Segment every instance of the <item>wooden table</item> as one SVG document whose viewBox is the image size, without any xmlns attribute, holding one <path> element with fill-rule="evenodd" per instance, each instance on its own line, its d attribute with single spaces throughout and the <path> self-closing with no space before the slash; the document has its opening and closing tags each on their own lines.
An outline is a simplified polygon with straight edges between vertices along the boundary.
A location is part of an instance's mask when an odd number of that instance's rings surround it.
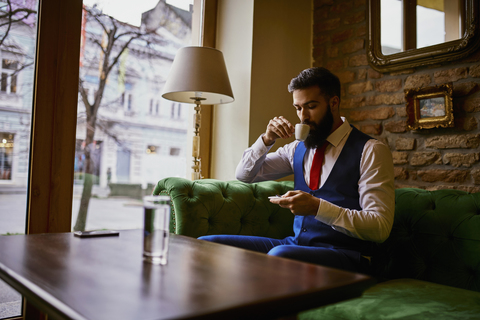
<svg viewBox="0 0 480 320">
<path fill-rule="evenodd" d="M 370 286 L 374 284 L 374 280 L 367 276 L 276 257 L 177 235 L 171 235 L 168 262 L 166 266 L 146 264 L 142 260 L 142 230 L 125 230 L 117 237 L 79 238 L 70 233 L 6 236 L 0 236 L 0 277 L 23 295 L 32 304 L 53 318 L 68 319 L 205 319 L 272 318 L 294 314 L 300 311 L 359 296 Z"/>
</svg>

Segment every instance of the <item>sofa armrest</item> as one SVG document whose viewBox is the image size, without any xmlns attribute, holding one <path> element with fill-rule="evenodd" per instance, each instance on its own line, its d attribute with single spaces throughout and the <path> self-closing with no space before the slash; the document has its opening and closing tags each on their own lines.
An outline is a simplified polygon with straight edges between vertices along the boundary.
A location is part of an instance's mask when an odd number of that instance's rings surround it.
<svg viewBox="0 0 480 320">
<path fill-rule="evenodd" d="M 172 200 L 172 215 L 170 227 L 170 231 L 179 234 L 194 237 L 213 234 L 229 234 L 261 236 L 281 239 L 293 234 L 293 222 L 294 216 L 290 211 L 269 202 L 268 196 L 284 193 L 293 189 L 293 181 L 268 181 L 249 184 L 238 181 L 222 181 L 211 179 L 207 179 L 192 181 L 182 178 L 166 178 L 159 181 L 154 189 L 153 194 L 169 195 Z"/>
</svg>

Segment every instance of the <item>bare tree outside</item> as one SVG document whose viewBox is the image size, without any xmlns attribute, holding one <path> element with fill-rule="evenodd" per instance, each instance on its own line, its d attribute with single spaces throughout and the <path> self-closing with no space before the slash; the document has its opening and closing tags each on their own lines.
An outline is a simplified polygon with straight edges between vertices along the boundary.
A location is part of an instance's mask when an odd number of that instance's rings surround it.
<svg viewBox="0 0 480 320">
<path fill-rule="evenodd" d="M 186 144 L 188 107 L 162 99 L 161 92 L 177 49 L 190 43 L 191 27 L 191 7 L 182 9 L 171 4 L 174 0 L 141 1 L 133 8 L 129 2 L 121 0 L 84 0 L 79 85 L 74 183 L 74 199 L 72 204 L 73 230 L 83 230 L 87 228 L 109 228 L 106 218 L 92 220 L 86 226 L 88 209 L 107 215 L 114 214 L 118 209 L 108 212 L 109 206 L 100 202 L 114 201 L 128 203 L 132 199 L 140 199 L 139 194 L 115 193 L 115 186 L 141 187 L 143 195 L 159 180 L 168 176 L 186 176 Z M 0 0 L 0 200 L 5 199 L 14 210 L 4 217 L 2 234 L 23 233 L 25 226 L 26 196 L 28 181 L 31 118 L 34 78 L 37 20 L 37 0 Z M 114 16 L 102 12 L 106 7 L 105 2 L 115 7 Z M 123 228 L 129 223 L 125 217 L 112 228 Z M 128 204 L 121 210 L 125 216 Z M 15 194 L 13 204 L 10 194 Z M 94 204 L 90 201 L 93 196 L 96 200 Z M 134 218 L 132 227 L 137 223 Z"/>
<path fill-rule="evenodd" d="M 151 70 L 155 69 L 155 65 L 171 63 L 174 55 L 164 49 L 170 47 L 175 43 L 174 47 L 179 48 L 179 42 L 169 33 L 158 33 L 159 28 L 170 28 L 169 24 L 173 24 L 172 13 L 175 9 L 167 5 L 164 0 L 160 0 L 155 8 L 144 14 L 142 24 L 138 27 L 119 21 L 113 17 L 105 14 L 94 5 L 92 8 L 84 7 L 84 45 L 81 54 L 81 69 L 79 83 L 79 111 L 84 106 L 85 112 L 79 112 L 77 121 L 85 131 L 85 139 L 81 142 L 82 156 L 82 174 L 83 186 L 77 218 L 73 228 L 76 232 L 85 230 L 93 186 L 99 183 L 99 157 L 97 148 L 101 147 L 102 141 L 98 141 L 98 131 L 116 143 L 118 149 L 131 155 L 136 158 L 141 158 L 145 149 L 136 149 L 122 137 L 122 131 L 129 131 L 128 124 L 121 124 L 106 112 L 98 112 L 102 110 L 109 110 L 112 115 L 122 106 L 126 106 L 124 111 L 126 115 L 133 117 L 140 117 L 145 114 L 153 116 L 159 114 L 159 101 L 150 100 L 149 106 L 135 109 L 132 106 L 132 94 L 127 94 L 126 88 L 129 77 L 139 79 L 145 76 L 134 66 L 130 57 L 135 57 L 148 62 Z M 155 96 L 160 97 L 160 90 L 168 74 L 156 74 Z M 169 118 L 177 118 L 180 114 L 180 106 L 172 105 L 167 112 Z M 155 152 L 156 145 L 149 145 L 146 153 Z M 107 173 L 109 185 L 112 174 L 110 167 Z M 169 30 L 179 30 L 178 26 L 174 26 Z M 169 155 L 175 154 L 171 147 Z M 110 94 L 106 94 L 106 90 L 110 90 Z"/>
<path fill-rule="evenodd" d="M 142 21 L 131 24 L 101 12 L 100 6 L 93 5 L 93 0 L 84 0 L 80 70 L 76 142 L 77 147 L 76 153 L 85 160 L 75 170 L 74 198 L 72 204 L 72 216 L 75 230 L 112 228 L 129 229 L 137 227 L 136 208 L 129 206 L 134 201 L 138 201 L 139 196 L 111 194 L 111 185 L 142 186 L 144 192 L 160 179 L 169 176 L 185 176 L 186 172 L 187 107 L 161 99 L 161 91 L 176 52 L 181 47 L 189 44 L 191 31 L 191 9 L 172 6 L 174 0 L 140 1 L 133 3 L 121 0 L 94 0 L 104 4 L 108 1 L 119 10 Z M 0 222 L 1 235 L 25 233 L 33 92 L 37 26 L 37 0 L 0 0 Z M 0 281 L 0 318 L 21 315 L 21 296 Z M 122 152 L 130 156 L 130 172 L 121 172 L 119 156 Z M 87 225 L 87 213 L 90 208 L 90 217 Z"/>
<path fill-rule="evenodd" d="M 90 42 L 90 50 L 93 52 L 100 52 L 100 55 L 95 54 L 87 63 L 91 65 L 83 65 L 87 69 L 100 64 L 100 78 L 95 92 L 93 101 L 89 101 L 87 91 L 84 85 L 84 79 L 79 79 L 79 92 L 86 110 L 86 129 L 84 155 L 85 171 L 83 188 L 78 216 L 74 228 L 75 231 L 83 231 L 85 230 L 89 204 L 92 194 L 94 168 L 91 156 L 91 150 L 98 124 L 98 110 L 102 105 L 104 93 L 107 81 L 114 67 L 118 64 L 123 53 L 127 50 L 134 40 L 147 42 L 149 32 L 142 32 L 140 29 L 118 21 L 112 17 L 105 15 L 94 7 L 85 9 L 87 23 L 95 23 L 103 31 L 102 35 L 90 33 L 86 36 Z"/>
<path fill-rule="evenodd" d="M 33 79 L 33 66 L 35 59 L 35 48 L 37 17 L 37 0 L 0 0 L 0 134 L 0 213 L 4 213 L 1 218 L 3 231 L 1 233 L 7 235 L 22 233 L 25 228 L 25 220 L 28 161 L 30 137 Z M 21 315 L 22 299 L 21 295 L 2 281 L 0 281 L 0 319 Z M 4 218 L 8 213 L 8 219 Z"/>
<path fill-rule="evenodd" d="M 11 50 L 17 50 L 19 49 L 18 45 L 10 44 L 6 41 L 9 36 L 11 31 L 17 24 L 24 23 L 29 23 L 29 20 L 36 23 L 36 15 L 37 11 L 33 8 L 36 7 L 36 1 L 29 0 L 25 5 L 22 5 L 20 1 L 10 0 L 2 0 L 0 3 L 0 29 L 2 32 L 0 35 L 0 46 L 2 46 L 2 49 Z"/>
<path fill-rule="evenodd" d="M 16 39 L 22 28 L 28 30 L 36 28 L 37 18 L 37 0 L 0 0 L 0 46 L 1 54 L 0 93 L 4 93 L 15 96 L 21 100 L 24 108 L 28 107 L 31 100 L 28 90 L 21 90 L 20 87 L 27 88 L 33 87 L 33 77 L 29 77 L 28 74 L 23 76 L 22 85 L 18 80 L 24 70 L 28 69 L 31 75 L 34 61 L 34 52 L 27 50 L 28 46 L 23 42 Z M 20 157 L 27 158 L 29 149 L 27 145 L 15 149 L 15 154 L 11 152 L 7 154 L 5 146 L 11 146 L 13 143 L 13 135 L 0 132 L 1 142 L 5 150 L 0 150 L 0 180 L 10 180 L 12 176 L 12 157 Z M 26 114 L 21 114 L 18 119 L 18 123 L 20 130 L 15 131 L 20 140 L 27 141 L 29 137 L 31 113 Z"/>
</svg>

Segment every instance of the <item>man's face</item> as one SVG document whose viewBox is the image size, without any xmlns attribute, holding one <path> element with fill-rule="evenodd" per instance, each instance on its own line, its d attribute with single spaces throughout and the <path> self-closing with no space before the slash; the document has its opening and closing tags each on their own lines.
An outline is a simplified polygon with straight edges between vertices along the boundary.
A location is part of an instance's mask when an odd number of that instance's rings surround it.
<svg viewBox="0 0 480 320">
<path fill-rule="evenodd" d="M 307 148 L 313 148 L 321 146 L 330 133 L 332 129 L 334 121 L 330 104 L 329 104 L 318 86 L 313 86 L 305 89 L 298 89 L 293 92 L 293 102 L 295 109 L 296 107 L 297 115 L 302 123 L 308 124 L 310 127 L 310 132 L 304 143 Z"/>
</svg>

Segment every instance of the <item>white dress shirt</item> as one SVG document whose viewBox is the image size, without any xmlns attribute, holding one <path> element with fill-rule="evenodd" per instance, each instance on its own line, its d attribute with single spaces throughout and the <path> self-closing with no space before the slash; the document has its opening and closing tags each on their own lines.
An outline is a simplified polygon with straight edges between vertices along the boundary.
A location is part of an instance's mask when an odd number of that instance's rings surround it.
<svg viewBox="0 0 480 320">
<path fill-rule="evenodd" d="M 354 210 L 340 207 L 322 199 L 316 214 L 316 219 L 347 235 L 364 240 L 381 243 L 388 238 L 393 224 L 395 203 L 395 197 L 393 163 L 391 151 L 386 145 L 375 139 L 370 139 L 365 143 L 360 163 L 360 178 L 358 182 L 360 196 L 359 201 L 362 210 Z M 236 178 L 241 181 L 249 183 L 270 180 L 275 180 L 294 173 L 293 160 L 298 140 L 279 148 L 276 152 L 268 153 L 272 146 L 265 146 L 261 135 L 253 145 L 245 151 L 236 170 Z M 329 143 L 326 149 L 319 186 L 323 186 L 334 166 L 352 130 L 348 122 L 344 119 L 344 123 L 326 138 Z M 306 184 L 309 185 L 311 166 L 316 149 L 307 149 L 304 159 L 304 176 Z"/>
</svg>

